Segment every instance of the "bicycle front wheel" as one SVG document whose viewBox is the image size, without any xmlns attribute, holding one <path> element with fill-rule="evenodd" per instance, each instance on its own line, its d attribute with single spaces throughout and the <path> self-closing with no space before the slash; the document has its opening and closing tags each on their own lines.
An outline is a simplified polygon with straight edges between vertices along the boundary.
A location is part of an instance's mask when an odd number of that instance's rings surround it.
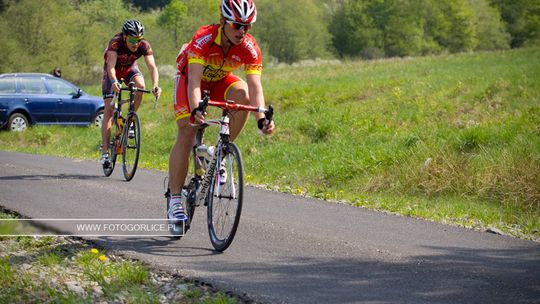
<svg viewBox="0 0 540 304">
<path fill-rule="evenodd" d="M 210 187 L 207 200 L 208 202 L 208 226 L 210 239 L 213 246 L 217 251 L 223 251 L 229 247 L 232 242 L 237 230 L 240 220 L 243 198 L 243 167 L 241 155 L 239 150 L 235 144 L 230 143 L 223 147 L 217 160 L 217 166 L 214 180 Z"/>
<path fill-rule="evenodd" d="M 125 180 L 130 181 L 134 177 L 137 167 L 139 158 L 141 141 L 140 136 L 141 135 L 140 128 L 140 124 L 139 119 L 137 113 L 133 112 L 128 115 L 125 123 L 122 143 L 123 151 L 123 169 Z"/>
</svg>

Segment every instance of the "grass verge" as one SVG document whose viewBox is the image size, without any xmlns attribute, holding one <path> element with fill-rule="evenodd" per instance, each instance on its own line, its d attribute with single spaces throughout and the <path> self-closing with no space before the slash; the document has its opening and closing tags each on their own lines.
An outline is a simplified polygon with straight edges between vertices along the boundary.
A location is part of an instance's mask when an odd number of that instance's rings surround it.
<svg viewBox="0 0 540 304">
<path fill-rule="evenodd" d="M 93 247 L 81 240 L 67 237 L 40 237 L 20 236 L 18 237 L 0 237 L 0 303 L 146 303 L 187 303 L 228 304 L 243 302 L 238 298 L 227 294 L 171 275 L 154 271 L 142 263 L 123 258 Z M 31 234 L 33 227 L 25 225 L 13 225 L 0 221 L 0 234 L 15 234 L 15 231 Z M 0 218 L 13 218 L 10 214 L 0 213 Z"/>
</svg>

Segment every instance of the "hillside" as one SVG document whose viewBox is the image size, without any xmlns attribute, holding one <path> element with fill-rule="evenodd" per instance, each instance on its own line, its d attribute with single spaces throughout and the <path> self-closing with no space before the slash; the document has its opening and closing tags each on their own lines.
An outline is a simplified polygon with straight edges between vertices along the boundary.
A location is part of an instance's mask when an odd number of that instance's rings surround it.
<svg viewBox="0 0 540 304">
<path fill-rule="evenodd" d="M 237 143 L 242 148 L 248 182 L 285 192 L 347 202 L 351 204 L 485 229 L 495 227 L 509 233 L 528 238 L 539 238 L 540 224 L 540 48 L 507 51 L 368 61 L 314 61 L 297 64 L 267 67 L 263 74 L 267 103 L 275 105 L 278 130 L 273 137 L 258 137 L 254 121 L 250 121 Z M 51 154 L 79 158 L 98 159 L 99 129 L 93 128 L 36 127 L 22 134 L 0 133 L 1 149 Z M 176 134 L 171 105 L 172 85 L 171 81 L 162 83 L 165 92 L 156 111 L 152 109 L 149 98 L 141 109 L 143 145 L 140 166 L 166 171 L 170 149 Z M 100 89 L 97 85 L 86 89 L 99 96 Z"/>
</svg>

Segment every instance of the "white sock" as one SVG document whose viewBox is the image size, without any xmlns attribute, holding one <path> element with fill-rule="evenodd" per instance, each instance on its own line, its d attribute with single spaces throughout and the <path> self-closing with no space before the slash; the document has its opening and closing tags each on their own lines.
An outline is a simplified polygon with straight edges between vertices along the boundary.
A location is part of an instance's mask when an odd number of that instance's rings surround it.
<svg viewBox="0 0 540 304">
<path fill-rule="evenodd" d="M 180 194 L 174 194 L 176 195 L 171 195 L 171 197 L 169 205 L 170 206 L 172 207 L 174 205 L 179 204 L 181 203 L 182 195 Z"/>
</svg>

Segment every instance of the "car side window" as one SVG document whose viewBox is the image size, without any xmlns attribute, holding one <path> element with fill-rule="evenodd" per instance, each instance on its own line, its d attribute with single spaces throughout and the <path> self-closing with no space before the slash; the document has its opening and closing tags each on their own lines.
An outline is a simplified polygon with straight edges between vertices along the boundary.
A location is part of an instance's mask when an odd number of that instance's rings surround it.
<svg viewBox="0 0 540 304">
<path fill-rule="evenodd" d="M 20 80 L 21 93 L 30 94 L 44 94 L 48 93 L 48 92 L 45 86 L 43 79 L 39 78 L 22 77 L 18 79 Z"/>
<path fill-rule="evenodd" d="M 73 95 L 73 96 L 77 94 L 77 89 L 58 79 L 47 79 L 47 81 L 54 94 L 63 95 Z"/>
<path fill-rule="evenodd" d="M 5 93 L 16 93 L 16 80 L 14 77 L 10 77 L 8 78 L 0 78 L 0 94 Z"/>
</svg>

